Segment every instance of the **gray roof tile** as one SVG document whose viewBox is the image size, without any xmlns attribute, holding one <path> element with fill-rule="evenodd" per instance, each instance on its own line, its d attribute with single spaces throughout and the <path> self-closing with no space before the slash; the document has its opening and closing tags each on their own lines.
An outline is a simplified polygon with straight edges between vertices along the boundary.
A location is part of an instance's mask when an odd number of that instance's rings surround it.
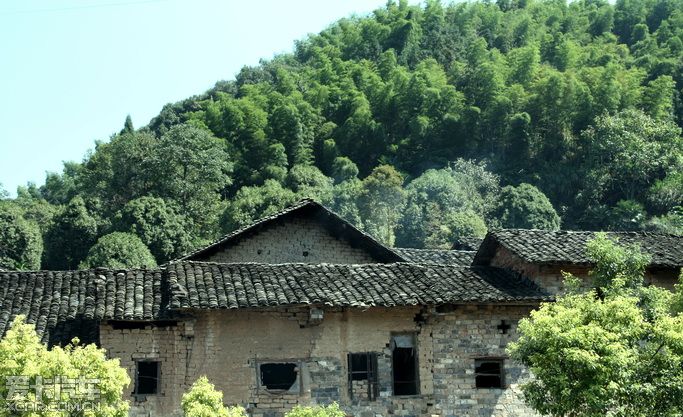
<svg viewBox="0 0 683 417">
<path fill-rule="evenodd" d="M 168 269 L 169 285 L 171 289 L 170 309 L 202 309 L 221 308 L 228 309 L 317 304 L 335 306 L 388 306 L 451 303 L 498 303 L 537 302 L 551 298 L 530 281 L 503 269 L 488 267 L 464 267 L 429 264 L 412 264 L 406 263 L 353 265 L 339 264 L 260 264 L 256 263 L 224 264 L 185 261 L 169 264 Z M 227 297 L 212 297 L 206 286 L 219 293 L 225 292 Z"/>
<path fill-rule="evenodd" d="M 586 253 L 586 245 L 588 241 L 594 238 L 596 232 L 584 231 L 556 231 L 513 229 L 503 229 L 489 232 L 476 255 L 473 263 L 486 266 L 495 253 L 495 248 L 500 244 L 527 262 L 541 264 L 565 264 L 588 265 L 592 263 Z M 638 245 L 643 252 L 651 256 L 650 267 L 660 267 L 677 268 L 683 266 L 683 237 L 670 234 L 649 232 L 608 232 L 607 236 L 625 245 Z"/>
<path fill-rule="evenodd" d="M 476 251 L 451 250 L 429 249 L 395 248 L 394 247 L 394 252 L 398 253 L 406 262 L 432 264 L 451 265 L 467 266 L 471 265 L 473 259 Z"/>
<path fill-rule="evenodd" d="M 150 320 L 160 316 L 162 304 L 161 295 L 162 270 L 135 270 L 121 271 L 97 269 L 78 271 L 34 271 L 26 272 L 10 271 L 0 272 L 0 335 L 5 333 L 15 316 L 26 315 L 28 323 L 33 323 L 44 342 L 57 343 L 65 343 L 77 334 L 84 343 L 97 341 L 98 327 L 96 323 L 101 320 Z"/>
</svg>

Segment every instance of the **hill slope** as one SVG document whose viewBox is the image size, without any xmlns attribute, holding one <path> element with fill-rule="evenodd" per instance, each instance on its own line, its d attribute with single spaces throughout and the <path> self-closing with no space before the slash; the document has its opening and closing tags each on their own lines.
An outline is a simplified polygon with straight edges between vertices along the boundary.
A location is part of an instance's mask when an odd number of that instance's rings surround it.
<svg viewBox="0 0 683 417">
<path fill-rule="evenodd" d="M 29 187 L 3 206 L 20 206 L 24 219 L 38 224 L 45 239 L 43 267 L 76 267 L 99 237 L 118 230 L 139 235 L 160 263 L 222 233 L 303 197 L 316 197 L 389 244 L 443 248 L 460 235 L 481 235 L 488 226 L 682 231 L 683 188 L 681 126 L 683 122 L 683 0 L 619 0 L 615 6 L 603 1 L 499 1 L 495 3 L 476 2 L 446 5 L 430 0 L 422 7 L 393 2 L 369 16 L 341 19 L 322 32 L 296 43 L 294 52 L 243 70 L 231 81 L 221 81 L 207 93 L 166 106 L 148 126 L 135 130 L 129 119 L 121 133 L 102 143 L 79 164 L 69 163 L 63 173 L 49 175 L 43 187 Z M 36 265 L 34 261 L 4 262 L 9 267 Z M 6 259 L 23 259 L 15 249 Z"/>
</svg>

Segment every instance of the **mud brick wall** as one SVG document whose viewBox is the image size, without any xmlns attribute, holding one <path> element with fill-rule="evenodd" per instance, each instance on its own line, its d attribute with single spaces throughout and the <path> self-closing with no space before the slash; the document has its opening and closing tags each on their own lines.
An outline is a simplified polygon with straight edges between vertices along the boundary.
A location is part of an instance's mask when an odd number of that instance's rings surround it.
<svg viewBox="0 0 683 417">
<path fill-rule="evenodd" d="M 353 247 L 349 242 L 335 238 L 320 223 L 310 219 L 301 218 L 268 228 L 224 250 L 209 257 L 206 261 L 227 263 L 240 262 L 285 263 L 336 263 L 347 264 L 372 263 L 376 261 L 363 249 Z"/>
<path fill-rule="evenodd" d="M 223 310 L 187 312 L 192 316 L 174 326 L 126 330 L 115 330 L 107 324 L 101 325 L 102 345 L 114 357 L 119 357 L 133 380 L 136 359 L 147 358 L 162 361 L 160 394 L 138 399 L 132 397 L 133 385 L 125 392 L 132 401 L 131 416 L 180 416 L 181 396 L 199 376 L 205 375 L 223 392 L 226 405 L 244 405 L 253 417 L 281 417 L 297 404 L 328 404 L 336 400 L 349 415 L 364 417 L 392 416 L 413 417 L 444 417 L 467 416 L 519 417 L 533 415 L 523 406 L 518 385 L 528 374 L 506 359 L 505 366 L 507 387 L 503 389 L 475 389 L 474 361 L 476 357 L 504 357 L 507 344 L 516 338 L 516 321 L 530 312 L 530 307 L 482 306 L 456 306 L 452 312 L 437 315 L 434 308 L 411 307 L 355 309 L 326 308 L 321 324 L 310 323 L 308 307 L 299 307 L 264 310 Z M 392 333 L 415 333 L 419 372 L 419 396 L 394 396 L 392 380 L 392 353 L 390 345 Z M 373 402 L 359 395 L 351 397 L 348 383 L 347 353 L 373 352 L 377 354 L 379 396 Z M 297 383 L 287 392 L 269 391 L 260 385 L 259 363 L 289 362 L 298 364 Z M 512 325 L 507 335 L 500 334 L 497 326 L 503 320 Z"/>
</svg>

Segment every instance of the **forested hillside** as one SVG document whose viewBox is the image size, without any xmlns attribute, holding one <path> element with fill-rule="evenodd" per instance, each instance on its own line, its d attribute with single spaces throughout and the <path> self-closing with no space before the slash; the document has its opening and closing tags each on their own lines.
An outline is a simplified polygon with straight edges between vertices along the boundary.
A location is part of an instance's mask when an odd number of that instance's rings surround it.
<svg viewBox="0 0 683 417">
<path fill-rule="evenodd" d="M 458 236 L 479 235 L 494 227 L 683 231 L 683 145 L 680 127 L 683 123 L 683 0 L 618 0 L 615 6 L 601 0 L 563 1 L 501 0 L 490 2 L 444 4 L 432 0 L 421 6 L 392 2 L 368 16 L 341 19 L 322 32 L 297 42 L 293 52 L 242 70 L 233 80 L 219 82 L 208 92 L 164 107 L 148 126 L 136 129 L 128 118 L 121 132 L 100 143 L 79 163 L 66 163 L 63 172 L 48 175 L 44 185 L 20 188 L 17 198 L 0 203 L 0 268 L 75 268 L 81 266 L 151 265 L 167 261 L 226 232 L 305 197 L 316 198 L 389 245 L 417 247 L 449 247 Z"/>
</svg>

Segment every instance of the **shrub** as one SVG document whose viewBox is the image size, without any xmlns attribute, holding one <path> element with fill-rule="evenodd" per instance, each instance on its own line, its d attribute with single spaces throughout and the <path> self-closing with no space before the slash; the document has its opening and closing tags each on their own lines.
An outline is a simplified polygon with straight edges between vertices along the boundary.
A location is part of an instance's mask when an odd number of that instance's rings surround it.
<svg viewBox="0 0 683 417">
<path fill-rule="evenodd" d="M 58 409 L 63 406 L 67 409 L 72 409 L 86 401 L 97 401 L 96 407 L 85 415 L 92 417 L 126 417 L 128 413 L 129 403 L 122 399 L 123 389 L 131 383 L 126 370 L 119 365 L 119 359 L 107 359 L 106 352 L 93 344 L 82 346 L 75 338 L 73 344 L 63 347 L 55 347 L 50 349 L 40 341 L 33 325 L 24 323 L 24 316 L 17 316 L 7 334 L 0 342 L 0 398 L 3 411 L 0 415 L 9 415 L 17 417 L 64 415 L 60 413 L 37 414 L 30 411 L 32 402 L 44 405 L 46 410 Z M 70 393 L 75 383 L 87 384 L 88 389 L 96 390 L 93 398 L 81 398 Z M 28 410 L 7 414 L 3 413 L 8 407 Z M 41 385 L 38 378 L 42 378 L 42 396 L 36 399 Z M 55 397 L 52 392 L 61 392 L 61 397 Z"/>
<path fill-rule="evenodd" d="M 247 417 L 245 410 L 241 406 L 227 407 L 222 403 L 223 396 L 222 392 L 216 390 L 214 385 L 210 383 L 206 376 L 202 376 L 194 383 L 188 392 L 183 395 L 181 404 L 185 417 Z"/>
</svg>

